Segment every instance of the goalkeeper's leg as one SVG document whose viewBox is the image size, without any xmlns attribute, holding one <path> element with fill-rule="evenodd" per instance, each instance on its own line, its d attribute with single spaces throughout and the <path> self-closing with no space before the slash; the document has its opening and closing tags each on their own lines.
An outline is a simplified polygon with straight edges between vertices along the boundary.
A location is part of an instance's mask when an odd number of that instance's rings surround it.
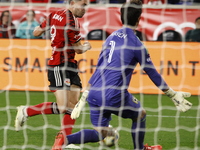
<svg viewBox="0 0 200 150">
<path fill-rule="evenodd" d="M 144 146 L 144 137 L 145 133 L 146 115 L 146 111 L 141 107 L 140 102 L 136 98 L 131 95 L 133 94 L 127 94 L 127 96 L 125 98 L 124 104 L 123 108 L 121 112 L 120 111 L 116 113 L 115 114 L 123 118 L 128 118 L 132 120 L 131 132 L 134 148 L 135 149 L 139 150 L 143 150 Z"/>
<path fill-rule="evenodd" d="M 144 146 L 144 138 L 145 134 L 146 120 L 146 114 L 144 110 L 143 109 L 142 118 L 138 118 L 136 122 L 136 120 L 133 120 L 132 125 L 132 137 L 134 145 L 134 149 L 138 149 L 142 150 Z"/>
<path fill-rule="evenodd" d="M 122 115 L 120 116 L 124 118 L 128 118 L 132 119 L 132 124 L 131 129 L 132 133 L 131 131 L 134 147 L 134 149 L 141 150 L 162 150 L 162 146 L 159 145 L 153 146 L 144 145 L 144 140 L 146 124 L 146 112 L 141 106 L 139 101 L 134 97 L 133 97 L 131 93 L 129 96 L 127 96 L 125 101 L 124 108 L 121 113 L 117 114 L 118 115 Z"/>
<path fill-rule="evenodd" d="M 100 133 L 98 131 L 90 129 L 84 129 L 80 131 L 72 134 L 70 135 L 64 136 L 64 135 L 63 131 L 58 132 L 57 136 L 56 136 L 54 144 L 52 148 L 52 150 L 62 150 L 66 147 L 64 146 L 67 145 L 67 146 L 73 144 L 79 144 L 91 142 L 96 142 L 100 141 L 100 138 L 98 137 L 101 137 Z M 74 148 L 74 149 L 78 149 L 79 148 Z M 63 144 L 64 142 L 65 144 Z M 68 148 L 70 148 L 69 146 Z M 73 149 L 73 147 L 71 148 Z"/>
</svg>

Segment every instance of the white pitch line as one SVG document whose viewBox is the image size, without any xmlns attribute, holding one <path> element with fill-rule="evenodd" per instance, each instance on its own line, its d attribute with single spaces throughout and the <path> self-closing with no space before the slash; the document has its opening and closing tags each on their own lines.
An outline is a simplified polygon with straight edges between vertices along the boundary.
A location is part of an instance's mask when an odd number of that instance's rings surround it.
<svg viewBox="0 0 200 150">
<path fill-rule="evenodd" d="M 199 118 L 200 120 L 200 117 L 188 116 L 165 116 L 151 115 L 147 115 L 147 117 L 159 117 L 172 118 L 177 118 L 175 117 L 182 118 L 189 118 L 194 119 Z"/>
<path fill-rule="evenodd" d="M 197 118 L 200 119 L 200 117 L 190 116 L 165 116 L 151 115 L 147 115 L 147 117 L 157 117 L 170 118 L 176 118 L 176 117 L 180 118 L 184 118 L 197 119 Z M 89 115 L 91 113 L 83 113 L 81 114 L 85 114 Z"/>
</svg>

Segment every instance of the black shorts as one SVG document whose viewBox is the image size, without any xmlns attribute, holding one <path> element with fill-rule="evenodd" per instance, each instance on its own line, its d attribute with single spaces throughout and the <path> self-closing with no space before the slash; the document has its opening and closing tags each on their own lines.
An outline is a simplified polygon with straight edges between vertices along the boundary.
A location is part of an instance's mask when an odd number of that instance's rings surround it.
<svg viewBox="0 0 200 150">
<path fill-rule="evenodd" d="M 67 62 L 69 63 L 58 65 L 60 66 L 48 67 L 48 80 L 50 83 L 49 88 L 52 92 L 61 89 L 69 89 L 71 85 L 76 85 L 82 88 L 82 84 L 79 76 L 78 73 L 77 65 L 75 63 Z"/>
</svg>

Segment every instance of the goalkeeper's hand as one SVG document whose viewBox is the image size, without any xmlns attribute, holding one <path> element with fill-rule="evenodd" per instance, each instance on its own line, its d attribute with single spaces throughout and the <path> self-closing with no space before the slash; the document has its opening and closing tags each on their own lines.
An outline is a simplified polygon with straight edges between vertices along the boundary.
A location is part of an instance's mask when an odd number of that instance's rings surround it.
<svg viewBox="0 0 200 150">
<path fill-rule="evenodd" d="M 85 90 L 82 95 L 78 103 L 77 103 L 72 111 L 71 116 L 72 119 L 77 119 L 80 115 L 80 113 L 84 107 L 86 103 L 86 101 L 89 91 L 87 90 Z"/>
<path fill-rule="evenodd" d="M 178 111 L 182 112 L 186 112 L 187 111 L 192 107 L 192 103 L 191 103 L 185 99 L 183 99 L 191 96 L 191 94 L 187 92 L 176 92 L 174 91 L 170 88 L 169 90 L 164 93 L 174 102 L 174 103 Z"/>
</svg>

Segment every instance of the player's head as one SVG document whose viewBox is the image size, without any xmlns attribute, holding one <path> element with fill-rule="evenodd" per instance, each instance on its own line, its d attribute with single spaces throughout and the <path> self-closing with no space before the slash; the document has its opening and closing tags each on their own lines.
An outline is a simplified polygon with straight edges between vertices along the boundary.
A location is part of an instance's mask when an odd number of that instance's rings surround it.
<svg viewBox="0 0 200 150">
<path fill-rule="evenodd" d="M 196 29 L 200 29 L 200 17 L 199 17 L 198 18 L 197 17 L 195 21 Z"/>
<path fill-rule="evenodd" d="M 120 12 L 121 12 L 121 20 L 123 25 L 133 26 L 133 27 L 138 25 L 142 11 L 142 1 L 140 0 L 130 0 L 130 1 L 122 5 Z"/>
<path fill-rule="evenodd" d="M 86 7 L 88 3 L 88 0 L 69 0 L 69 9 L 75 17 L 80 18 L 82 18 L 86 11 Z"/>
</svg>

